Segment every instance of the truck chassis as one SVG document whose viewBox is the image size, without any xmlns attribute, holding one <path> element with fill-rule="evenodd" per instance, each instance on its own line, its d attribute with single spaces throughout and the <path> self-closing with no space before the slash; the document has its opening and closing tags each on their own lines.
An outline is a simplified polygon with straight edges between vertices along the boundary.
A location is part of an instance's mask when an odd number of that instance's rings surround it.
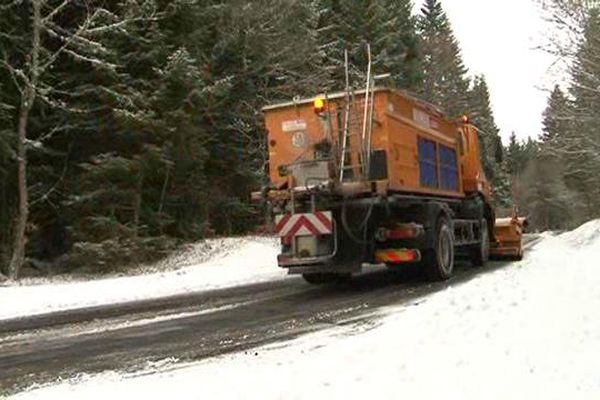
<svg viewBox="0 0 600 400">
<path fill-rule="evenodd" d="M 489 259 L 491 234 L 494 218 L 491 210 L 477 195 L 467 199 L 452 199 L 401 194 L 369 195 L 357 198 L 344 198 L 331 196 L 327 193 L 312 193 L 303 197 L 299 196 L 294 199 L 294 215 L 304 217 L 307 225 L 316 214 L 328 213 L 331 217 L 331 232 L 320 234 L 316 229 L 309 235 L 294 235 L 298 232 L 282 232 L 282 252 L 278 259 L 279 265 L 288 269 L 290 274 L 302 274 L 310 283 L 321 283 L 338 281 L 361 271 L 365 264 L 383 264 L 392 267 L 408 263 L 420 263 L 430 279 L 441 280 L 449 278 L 452 274 L 456 253 L 469 259 L 474 265 L 481 266 Z"/>
</svg>

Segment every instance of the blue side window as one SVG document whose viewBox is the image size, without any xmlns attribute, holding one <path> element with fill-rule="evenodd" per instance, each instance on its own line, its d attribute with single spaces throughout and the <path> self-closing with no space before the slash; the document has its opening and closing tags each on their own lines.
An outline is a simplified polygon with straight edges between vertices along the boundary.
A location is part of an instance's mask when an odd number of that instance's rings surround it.
<svg viewBox="0 0 600 400">
<path fill-rule="evenodd" d="M 421 186 L 433 188 L 438 188 L 437 158 L 436 155 L 436 143 L 427 139 L 419 138 L 418 141 L 419 165 L 420 169 L 420 180 Z"/>
<path fill-rule="evenodd" d="M 444 190 L 453 191 L 458 191 L 459 187 L 458 178 L 459 180 L 457 157 L 456 151 L 449 147 L 442 145 L 439 146 L 440 158 L 441 188 Z"/>
</svg>

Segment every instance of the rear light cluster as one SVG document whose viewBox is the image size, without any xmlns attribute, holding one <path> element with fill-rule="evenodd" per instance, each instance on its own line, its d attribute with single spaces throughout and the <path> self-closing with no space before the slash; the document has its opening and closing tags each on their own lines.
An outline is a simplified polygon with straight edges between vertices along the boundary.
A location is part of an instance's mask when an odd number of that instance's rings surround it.
<svg viewBox="0 0 600 400">
<path fill-rule="evenodd" d="M 419 250 L 411 249 L 389 249 L 387 250 L 380 250 L 376 252 L 375 257 L 376 262 L 394 265 L 417 262 L 421 260 L 421 254 Z"/>
<path fill-rule="evenodd" d="M 375 235 L 375 239 L 380 242 L 385 242 L 389 240 L 393 240 L 410 239 L 415 238 L 421 236 L 424 232 L 423 226 L 416 224 L 399 224 L 391 228 L 389 227 L 381 227 L 376 230 Z"/>
</svg>

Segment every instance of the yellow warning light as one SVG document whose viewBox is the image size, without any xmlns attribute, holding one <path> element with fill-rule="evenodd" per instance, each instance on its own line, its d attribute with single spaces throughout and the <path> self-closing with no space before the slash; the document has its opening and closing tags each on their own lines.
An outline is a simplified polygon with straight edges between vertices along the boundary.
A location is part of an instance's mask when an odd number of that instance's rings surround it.
<svg viewBox="0 0 600 400">
<path fill-rule="evenodd" d="M 315 98 L 314 103 L 314 109 L 315 113 L 320 114 L 324 112 L 325 110 L 325 102 L 323 98 L 319 96 Z"/>
</svg>

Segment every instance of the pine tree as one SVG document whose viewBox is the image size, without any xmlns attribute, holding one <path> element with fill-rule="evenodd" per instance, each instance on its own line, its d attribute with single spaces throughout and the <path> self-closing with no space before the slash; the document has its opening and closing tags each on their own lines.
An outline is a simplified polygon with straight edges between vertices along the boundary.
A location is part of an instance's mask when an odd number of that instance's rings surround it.
<svg viewBox="0 0 600 400">
<path fill-rule="evenodd" d="M 412 0 L 387 0 L 381 2 L 381 20 L 383 32 L 382 39 L 375 42 L 380 49 L 381 59 L 380 65 L 377 65 L 377 73 L 391 73 L 393 81 L 396 87 L 413 91 L 418 90 L 423 78 L 421 60 L 418 47 L 417 20 L 412 15 Z"/>
<path fill-rule="evenodd" d="M 511 196 L 513 201 L 519 206 L 523 206 L 523 193 L 530 182 L 523 182 L 523 175 L 533 161 L 541 156 L 539 143 L 530 138 L 523 141 L 519 141 L 516 136 L 515 132 L 512 132 L 509 139 L 509 143 L 504 152 L 503 169 L 511 183 Z M 531 180 L 533 175 L 538 169 L 532 167 L 529 171 L 529 175 L 525 181 Z"/>
<path fill-rule="evenodd" d="M 25 247 L 33 215 L 40 211 L 35 207 L 51 201 L 49 196 L 56 196 L 63 181 L 64 174 L 55 174 L 52 167 L 57 163 L 68 165 L 68 146 L 63 147 L 65 138 L 77 130 L 90 130 L 105 122 L 106 113 L 111 107 L 126 110 L 132 108 L 127 95 L 121 92 L 115 83 L 118 79 L 118 63 L 110 46 L 110 39 L 126 32 L 125 26 L 128 22 L 115 12 L 117 8 L 101 4 L 80 4 L 47 0 L 33 0 L 29 2 L 13 2 L 1 10 L 22 32 L 22 36 L 6 35 L 8 47 L 12 41 L 11 58 L 0 64 L 0 71 L 12 77 L 12 91 L 18 93 L 13 99 L 14 121 L 19 121 L 14 126 L 15 147 L 17 158 L 17 189 L 19 202 L 16 209 L 10 272 L 13 278 L 17 278 L 25 259 Z M 38 160 L 43 160 L 44 166 L 37 169 Z M 46 210 L 41 210 L 43 219 Z"/>
<path fill-rule="evenodd" d="M 577 198 L 567 189 L 562 178 L 562 168 L 559 161 L 547 154 L 540 154 L 528 164 L 520 180 L 520 210 L 527 215 L 533 227 L 538 230 L 563 229 L 575 226 L 578 206 Z"/>
<path fill-rule="evenodd" d="M 560 136 L 568 132 L 569 128 L 569 114 L 570 112 L 568 100 L 559 85 L 556 85 L 553 90 L 548 100 L 548 105 L 543 114 L 543 132 L 540 139 L 545 143 L 555 142 Z"/>
<path fill-rule="evenodd" d="M 368 43 L 371 47 L 374 72 L 378 74 L 390 73 L 395 86 L 406 89 L 416 89 L 421 79 L 421 69 L 418 51 L 418 37 L 416 31 L 416 22 L 411 13 L 411 0 L 373 0 L 365 1 L 341 0 L 322 0 L 315 2 L 319 11 L 319 43 L 324 55 L 324 62 L 331 74 L 329 89 L 338 89 L 344 84 L 343 65 L 345 48 L 349 51 L 352 82 L 358 86 L 362 85 L 367 68 L 366 48 Z"/>
<path fill-rule="evenodd" d="M 511 208 L 518 199 L 513 198 L 516 193 L 514 193 L 513 182 L 512 178 L 508 172 L 506 163 L 499 163 L 495 165 L 494 176 L 492 180 L 492 184 L 494 192 L 494 200 L 496 206 L 506 209 Z"/>
<path fill-rule="evenodd" d="M 419 24 L 421 36 L 421 47 L 423 63 L 423 72 L 424 80 L 420 94 L 424 99 L 446 111 L 451 118 L 455 118 L 468 111 L 468 95 L 469 83 L 466 77 L 467 69 L 463 63 L 458 42 L 454 36 L 449 19 L 446 15 L 439 0 L 426 0 L 422 9 Z"/>
<path fill-rule="evenodd" d="M 511 176 L 516 176 L 520 174 L 524 170 L 526 161 L 524 158 L 524 151 L 523 146 L 517 139 L 516 134 L 513 130 L 509 138 L 509 143 L 505 151 L 507 167 L 508 171 Z"/>
<path fill-rule="evenodd" d="M 496 124 L 491 105 L 489 90 L 485 79 L 482 75 L 474 78 L 471 89 L 469 90 L 468 105 L 467 113 L 472 123 L 478 128 L 481 150 L 481 154 L 484 170 L 486 175 L 492 182 L 494 189 L 496 203 L 504 207 L 508 207 L 512 204 L 511 195 L 511 180 L 506 166 L 503 162 L 504 155 L 502 141 Z"/>
<path fill-rule="evenodd" d="M 584 29 L 583 40 L 579 47 L 575 60 L 573 64 L 571 94 L 573 101 L 570 126 L 558 140 L 558 148 L 565 166 L 565 177 L 567 185 L 580 193 L 586 205 L 588 217 L 592 218 L 600 215 L 600 177 L 597 172 L 600 168 L 600 118 L 596 112 L 600 107 L 600 96 L 596 89 L 600 84 L 600 11 L 593 7 L 589 12 Z"/>
<path fill-rule="evenodd" d="M 482 158 L 486 175 L 491 178 L 495 176 L 496 165 L 502 159 L 502 154 L 498 152 L 500 143 L 499 130 L 496 124 L 490 101 L 490 95 L 487 84 L 483 76 L 479 76 L 474 79 L 472 87 L 469 93 L 469 102 L 468 115 L 474 125 L 478 127 L 482 153 Z"/>
<path fill-rule="evenodd" d="M 565 163 L 560 150 L 563 139 L 568 134 L 571 127 L 569 117 L 570 107 L 567 99 L 559 87 L 556 85 L 548 101 L 548 106 L 543 114 L 543 133 L 539 144 L 530 140 L 522 145 L 519 150 L 522 154 L 520 163 L 526 166 L 520 168 L 523 172 L 519 180 L 520 186 L 523 193 L 523 204 L 534 226 L 538 229 L 561 229 L 576 225 L 580 214 L 581 203 L 577 193 L 566 186 L 564 178 L 565 170 Z M 515 139 L 510 142 L 515 149 Z"/>
</svg>

